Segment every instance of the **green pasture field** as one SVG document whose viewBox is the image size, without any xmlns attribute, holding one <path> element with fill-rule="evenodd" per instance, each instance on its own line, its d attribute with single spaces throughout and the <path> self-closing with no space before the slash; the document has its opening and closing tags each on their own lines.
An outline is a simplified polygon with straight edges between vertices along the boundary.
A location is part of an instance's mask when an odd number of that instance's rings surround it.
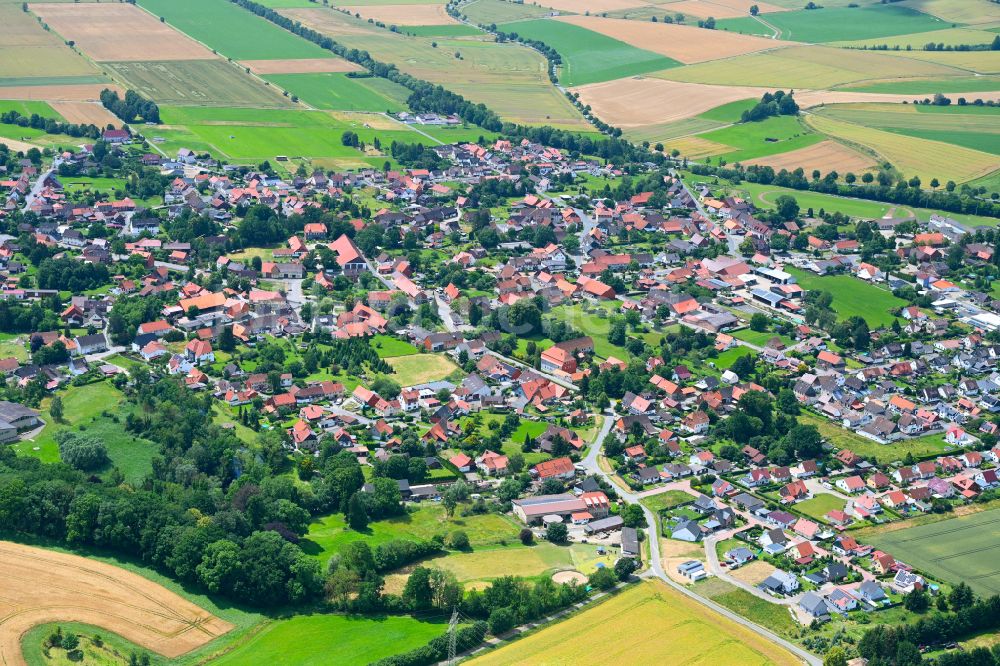
<svg viewBox="0 0 1000 666">
<path fill-rule="evenodd" d="M 225 56 L 238 60 L 254 60 L 334 57 L 330 52 L 273 24 L 266 20 L 225 0 L 140 0 L 139 5 L 157 16 L 165 18 L 167 23 Z"/>
<path fill-rule="evenodd" d="M 680 66 L 679 62 L 661 55 L 634 47 L 628 44 L 575 25 L 551 20 L 535 20 L 505 24 L 502 28 L 505 32 L 516 33 L 525 38 L 541 41 L 557 51 L 563 60 L 559 77 L 561 84 L 570 87 L 612 80 Z"/>
<path fill-rule="evenodd" d="M 853 85 L 843 89 L 856 92 L 888 93 L 895 94 L 910 94 L 924 96 L 931 96 L 935 93 L 963 93 L 988 92 L 1000 90 L 1000 77 L 994 76 L 958 76 L 946 79 L 916 78 L 909 80 L 885 81 L 876 81 L 860 85 Z"/>
<path fill-rule="evenodd" d="M 361 121 L 351 122 L 339 120 L 322 111 L 197 107 L 161 107 L 161 116 L 169 129 L 156 128 L 147 133 L 152 137 L 162 137 L 167 140 L 159 144 L 168 154 L 183 146 L 195 150 L 208 150 L 226 159 L 243 162 L 266 159 L 273 160 L 277 155 L 312 158 L 335 158 L 349 164 L 382 164 L 387 157 L 376 154 L 369 156 L 352 147 L 342 146 L 341 135 L 346 129 L 356 132 L 362 140 L 371 143 L 377 135 L 385 146 L 393 140 L 428 143 L 426 138 L 400 125 L 400 130 L 376 130 L 365 128 Z"/>
<path fill-rule="evenodd" d="M 0 114 L 12 111 L 16 111 L 22 115 L 29 116 L 36 114 L 45 118 L 51 118 L 62 121 L 66 120 L 62 116 L 51 107 L 49 103 L 41 101 L 7 100 L 2 100 L 0 103 Z M 2 88 L 0 88 L 0 95 L 2 95 Z"/>
<path fill-rule="evenodd" d="M 819 276 L 794 267 L 787 267 L 787 271 L 795 276 L 797 283 L 807 290 L 821 290 L 830 292 L 833 297 L 832 307 L 840 321 L 853 316 L 863 317 L 872 329 L 890 325 L 895 317 L 888 311 L 906 306 L 906 302 L 894 296 L 888 291 L 872 285 L 850 275 Z"/>
<path fill-rule="evenodd" d="M 835 42 L 867 39 L 931 31 L 951 27 L 951 25 L 940 19 L 904 6 L 893 4 L 874 4 L 858 7 L 825 7 L 821 9 L 769 13 L 764 17 L 766 21 L 780 30 L 779 39 L 812 43 Z M 726 28 L 729 18 L 717 21 L 717 26 Z"/>
<path fill-rule="evenodd" d="M 111 83 L 110 79 L 106 76 L 95 74 L 96 75 L 64 76 L 55 75 L 47 76 L 6 76 L 0 75 L 0 96 L 3 96 L 2 87 L 35 86 L 54 86 L 84 84 Z"/>
<path fill-rule="evenodd" d="M 915 567 L 933 577 L 950 583 L 967 582 L 979 595 L 990 596 L 1000 593 L 1000 571 L 996 566 L 1000 550 L 1000 509 L 994 509 L 929 524 L 897 530 L 874 533 L 867 538 L 869 543 L 891 554 L 898 560 Z"/>
<path fill-rule="evenodd" d="M 949 449 L 941 436 L 934 436 L 900 440 L 885 444 L 881 444 L 844 428 L 819 415 L 804 411 L 797 417 L 800 424 L 816 426 L 822 436 L 838 449 L 845 448 L 865 458 L 883 464 L 900 461 L 909 453 L 918 458 L 941 455 Z"/>
<path fill-rule="evenodd" d="M 808 516 L 822 523 L 828 522 L 824 516 L 829 512 L 835 510 L 843 511 L 845 507 L 845 501 L 837 496 L 831 494 L 821 493 L 812 498 L 792 505 L 795 510 Z"/>
<path fill-rule="evenodd" d="M 1000 156 L 1000 108 L 968 106 L 925 107 L 914 105 L 848 105 L 830 105 L 813 111 L 819 115 L 909 136 L 952 144 Z"/>
<path fill-rule="evenodd" d="M 300 74 L 269 75 L 264 77 L 280 90 L 296 95 L 303 101 L 312 106 L 321 109 L 348 111 L 397 112 L 407 109 L 406 100 L 410 93 L 408 89 L 389 80 L 375 77 L 367 78 L 352 78 L 343 73 L 308 73 Z"/>
<path fill-rule="evenodd" d="M 694 592 L 715 602 L 731 610 L 757 624 L 770 630 L 779 636 L 790 637 L 796 636 L 800 630 L 800 626 L 793 620 L 785 607 L 760 598 L 717 577 L 711 577 L 695 584 L 692 588 Z"/>
<path fill-rule="evenodd" d="M 305 666 L 335 663 L 344 666 L 362 666 L 424 645 L 447 630 L 447 618 L 443 615 L 431 621 L 422 621 L 409 616 L 362 617 L 331 614 L 314 614 L 270 621 L 250 639 L 212 662 L 218 666 L 233 666 L 251 663 L 294 664 Z"/>
<path fill-rule="evenodd" d="M 473 0 L 460 9 L 474 23 L 483 25 L 500 24 L 549 16 L 552 11 L 547 8 L 532 4 L 517 4 L 500 0 Z"/>
<path fill-rule="evenodd" d="M 908 34 L 901 34 L 877 38 L 849 41 L 836 42 L 831 45 L 857 48 L 866 46 L 870 48 L 881 46 L 918 49 L 929 43 L 942 44 L 949 46 L 981 44 L 990 44 L 996 33 L 988 31 L 964 28 L 945 28 L 945 29 Z"/>
<path fill-rule="evenodd" d="M 341 514 L 334 514 L 314 520 L 300 544 L 304 552 L 325 562 L 335 553 L 351 542 L 364 540 L 372 547 L 395 539 L 428 540 L 438 534 L 446 535 L 455 530 L 466 531 L 473 549 L 489 546 L 499 546 L 503 540 L 511 544 L 519 544 L 518 535 L 521 527 L 508 517 L 498 514 L 469 515 L 465 517 L 458 515 L 460 508 L 452 518 L 447 517 L 443 506 L 437 503 L 427 503 L 415 508 L 410 508 L 405 515 L 371 523 L 362 533 L 349 528 Z"/>
<path fill-rule="evenodd" d="M 648 495 L 640 499 L 641 504 L 655 513 L 669 509 L 692 502 L 696 497 L 682 490 L 669 490 L 652 495 Z"/>
<path fill-rule="evenodd" d="M 416 36 L 429 37 L 464 37 L 475 36 L 485 34 L 480 30 L 472 26 L 461 24 L 449 24 L 445 25 L 407 26 L 400 28 L 405 33 Z"/>
<path fill-rule="evenodd" d="M 101 63 L 130 88 L 162 105 L 207 105 L 232 107 L 237 106 L 274 108 L 292 107 L 290 100 L 282 96 L 280 90 L 261 84 L 259 80 L 247 74 L 241 69 L 222 60 L 193 60 L 189 61 L 149 61 L 113 62 Z"/>
<path fill-rule="evenodd" d="M 947 79 L 951 77 L 968 76 L 968 71 L 942 65 L 870 51 L 840 49 L 819 45 L 806 46 L 793 46 L 770 51 L 710 61 L 664 71 L 655 76 L 669 80 L 720 85 L 747 85 L 789 89 L 823 89 L 886 79 L 917 78 Z"/>
<path fill-rule="evenodd" d="M 749 16 L 744 17 L 730 18 L 717 20 L 716 29 L 743 34 L 764 36 L 771 38 L 775 32 L 759 21 Z M 771 16 L 775 14 L 769 14 L 766 16 Z M 768 20 L 765 16 L 764 20 Z"/>
<path fill-rule="evenodd" d="M 18 455 L 35 457 L 45 462 L 57 462 L 60 458 L 55 436 L 58 431 L 68 430 L 95 437 L 103 441 L 107 447 L 112 464 L 122 471 L 129 482 L 136 483 L 152 471 L 152 460 L 158 449 L 153 442 L 133 436 L 125 431 L 121 406 L 125 396 L 108 382 L 98 382 L 82 386 L 72 386 L 60 394 L 63 404 L 64 414 L 62 422 L 56 422 L 49 412 L 51 398 L 43 400 L 41 418 L 46 424 L 42 431 L 31 440 L 25 440 L 12 445 Z M 115 421 L 112 415 L 118 416 L 119 422 Z"/>
<path fill-rule="evenodd" d="M 775 208 L 774 202 L 777 197 L 785 194 L 795 197 L 803 211 L 811 207 L 816 214 L 821 208 L 828 212 L 838 211 L 851 217 L 860 217 L 868 219 L 876 219 L 884 216 L 892 206 L 884 203 L 859 199 L 853 199 L 825 194 L 746 182 L 741 182 L 737 189 L 746 193 L 756 206 L 769 209 Z"/>
<path fill-rule="evenodd" d="M 299 8 L 316 7 L 321 3 L 313 2 L 310 0 L 258 0 L 260 4 L 274 9 L 291 8 Z"/>
<path fill-rule="evenodd" d="M 757 103 L 758 99 L 748 99 L 728 103 L 711 109 L 693 117 L 657 125 L 648 126 L 628 130 L 628 136 L 634 141 L 666 142 L 666 140 L 707 132 L 739 121 L 742 111 L 751 108 Z"/>
<path fill-rule="evenodd" d="M 390 377 L 404 387 L 444 379 L 459 368 L 449 357 L 442 354 L 417 354 L 419 355 L 400 356 L 389 358 L 388 361 L 395 371 Z"/>
<path fill-rule="evenodd" d="M 345 46 L 367 51 L 377 60 L 394 64 L 403 72 L 445 87 L 464 96 L 471 101 L 485 104 L 506 120 L 532 125 L 546 124 L 565 129 L 588 130 L 593 129 L 548 78 L 546 62 L 540 54 L 526 47 L 513 43 L 497 43 L 491 40 L 438 37 L 411 37 L 375 28 L 360 20 L 335 12 L 323 12 L 322 19 L 327 22 L 326 14 L 335 15 L 336 25 L 343 25 L 343 29 L 333 27 L 329 22 L 321 23 L 319 18 L 304 23 L 321 31 L 329 30 L 332 37 Z"/>
<path fill-rule="evenodd" d="M 796 150 L 822 141 L 824 137 L 810 129 L 793 116 L 770 117 L 762 121 L 736 124 L 699 135 L 700 138 L 733 147 L 734 151 L 725 154 L 720 157 L 732 162 L 752 159 Z"/>
<path fill-rule="evenodd" d="M 420 353 L 412 344 L 394 337 L 385 335 L 377 335 L 371 339 L 371 344 L 375 349 L 380 358 L 386 358 L 413 355 Z"/>
</svg>

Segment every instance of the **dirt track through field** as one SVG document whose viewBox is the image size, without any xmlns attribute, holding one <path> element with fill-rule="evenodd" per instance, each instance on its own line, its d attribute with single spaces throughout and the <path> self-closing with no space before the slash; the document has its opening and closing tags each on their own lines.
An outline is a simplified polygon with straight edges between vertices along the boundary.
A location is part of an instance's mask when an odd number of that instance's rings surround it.
<svg viewBox="0 0 1000 666">
<path fill-rule="evenodd" d="M 54 31 L 67 40 L 73 40 L 79 48 L 96 61 L 146 61 L 212 59 L 217 57 L 205 47 L 131 4 L 89 3 L 38 4 L 32 3 L 29 8 L 47 23 Z"/>
<path fill-rule="evenodd" d="M 36 625 L 55 622 L 79 622 L 94 625 L 115 633 L 145 648 L 171 658 L 184 654 L 229 631 L 232 625 L 159 585 L 132 572 L 104 563 L 76 556 L 4 541 L 0 541 L 0 633 L 0 663 L 4 666 L 22 666 L 26 665 L 21 648 L 21 637 Z"/>
<path fill-rule="evenodd" d="M 708 33 L 703 29 L 692 26 L 577 15 L 557 17 L 562 21 L 597 32 L 640 48 L 669 57 L 686 64 L 715 60 L 789 45 L 789 42 L 722 31 L 712 31 Z"/>
</svg>

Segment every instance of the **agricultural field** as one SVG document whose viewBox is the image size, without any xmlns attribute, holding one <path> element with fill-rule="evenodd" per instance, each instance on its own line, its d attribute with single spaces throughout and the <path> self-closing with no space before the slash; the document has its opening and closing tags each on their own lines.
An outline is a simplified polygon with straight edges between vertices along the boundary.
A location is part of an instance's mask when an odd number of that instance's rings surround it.
<svg viewBox="0 0 1000 666">
<path fill-rule="evenodd" d="M 560 546 L 545 542 L 540 542 L 532 546 L 524 547 L 519 544 L 504 548 L 478 549 L 468 552 L 454 552 L 427 560 L 426 565 L 452 572 L 460 582 L 467 583 L 485 582 L 503 576 L 539 576 L 564 571 L 578 571 L 586 575 L 595 572 L 599 563 L 612 568 L 616 559 L 609 549 L 604 555 L 597 554 L 597 546 L 590 544 L 575 544 Z M 405 571 L 397 575 L 402 578 L 406 576 Z"/>
<path fill-rule="evenodd" d="M 706 48 L 704 29 L 686 25 L 632 21 L 591 16 L 564 16 L 557 19 L 561 21 L 594 31 L 644 50 L 652 51 L 686 64 L 726 58 L 786 46 L 785 42 L 719 31 L 712 34 L 711 48 Z"/>
<path fill-rule="evenodd" d="M 239 63 L 245 67 L 249 67 L 252 73 L 262 76 L 282 74 L 310 74 L 321 73 L 354 72 L 362 71 L 361 67 L 341 58 L 329 58 L 286 59 L 280 60 L 246 60 Z"/>
<path fill-rule="evenodd" d="M 108 62 L 103 64 L 130 88 L 162 105 L 205 105 L 229 107 L 290 108 L 293 104 L 277 90 L 264 85 L 258 80 L 232 64 L 220 59 L 213 60 Z"/>
<path fill-rule="evenodd" d="M 1000 73 L 1000 51 L 987 50 L 967 51 L 925 51 L 921 49 L 910 52 L 904 51 L 887 51 L 886 54 L 903 59 L 924 61 L 944 65 L 968 72 L 985 75 L 994 75 Z"/>
<path fill-rule="evenodd" d="M 447 356 L 440 354 L 420 354 L 404 356 L 391 357 L 386 360 L 393 368 L 395 372 L 390 377 L 403 386 L 410 386 L 443 379 L 459 368 Z"/>
<path fill-rule="evenodd" d="M 405 26 L 458 25 L 457 21 L 448 14 L 443 4 L 435 3 L 420 4 L 414 3 L 401 4 L 347 5 L 338 5 L 339 9 L 346 10 L 355 15 L 360 14 L 361 18 L 366 20 L 370 19 L 390 25 Z"/>
<path fill-rule="evenodd" d="M 995 27 L 1000 21 L 1000 8 L 994 3 L 980 1 L 958 0 L 906 0 L 904 6 L 938 17 L 947 22 L 959 24 L 991 26 Z"/>
<path fill-rule="evenodd" d="M 216 59 L 216 55 L 200 44 L 163 23 L 147 12 L 131 4 L 33 4 L 30 9 L 61 36 L 69 40 L 95 61 L 127 61 Z M 120 29 L 122 23 L 130 26 L 126 32 Z"/>
<path fill-rule="evenodd" d="M 763 17 L 766 22 L 779 30 L 778 39 L 811 43 L 835 42 L 867 39 L 932 31 L 951 27 L 950 23 L 900 4 L 872 4 L 859 7 L 828 7 L 812 10 L 802 9 L 771 14 Z M 728 21 L 722 19 L 716 24 L 720 28 L 727 28 Z"/>
<path fill-rule="evenodd" d="M 749 17 L 750 7 L 756 4 L 760 14 L 770 14 L 774 12 L 786 11 L 788 9 L 778 5 L 765 2 L 755 3 L 751 0 L 682 0 L 674 2 L 669 2 L 656 7 L 666 13 L 680 13 L 701 18 L 713 17 L 717 19 L 728 19 L 740 17 Z"/>
<path fill-rule="evenodd" d="M 967 76 L 968 72 L 943 65 L 895 56 L 873 51 L 838 49 L 825 46 L 794 46 L 739 56 L 719 59 L 664 71 L 656 76 L 670 80 L 729 86 L 757 86 L 788 89 L 822 89 L 884 79 L 925 78 L 945 79 L 954 76 Z M 877 92 L 905 92 L 890 90 L 878 90 Z"/>
<path fill-rule="evenodd" d="M 783 169 L 790 171 L 801 168 L 808 172 L 817 169 L 824 171 L 835 171 L 840 174 L 851 172 L 858 174 L 877 166 L 876 161 L 869 155 L 832 140 L 824 140 L 806 147 L 774 155 L 742 161 L 745 166 L 756 165 L 769 165 L 776 171 Z"/>
<path fill-rule="evenodd" d="M 984 30 L 964 28 L 947 28 L 938 30 L 908 34 L 901 34 L 877 38 L 848 41 L 841 41 L 833 42 L 829 45 L 856 48 L 885 46 L 891 49 L 897 47 L 903 49 L 911 48 L 918 49 L 929 43 L 940 44 L 947 46 L 982 44 L 991 43 L 996 33 Z"/>
<path fill-rule="evenodd" d="M 559 74 L 560 84 L 567 86 L 577 86 L 627 77 L 670 68 L 681 65 L 677 61 L 649 51 L 639 49 L 620 41 L 568 23 L 550 20 L 536 20 L 506 24 L 502 27 L 505 32 L 518 34 L 523 37 L 544 42 L 559 53 L 563 63 Z"/>
<path fill-rule="evenodd" d="M 37 84 L 24 79 L 18 79 L 16 84 L 3 85 L 11 79 L 0 79 L 0 96 L 8 100 L 73 101 L 74 102 L 87 101 L 91 102 L 99 100 L 100 92 L 106 88 L 118 91 L 121 95 L 125 93 L 120 87 L 104 77 L 86 77 L 95 80 L 88 83 L 55 83 L 56 77 L 45 78 L 45 83 Z M 58 80 L 67 81 L 80 80 L 67 77 Z"/>
<path fill-rule="evenodd" d="M 893 207 L 889 204 L 860 199 L 854 199 L 767 185 L 744 182 L 738 186 L 738 191 L 751 199 L 756 206 L 766 209 L 776 208 L 775 200 L 783 194 L 795 197 L 801 209 L 806 210 L 811 207 L 816 215 L 821 209 L 827 212 L 839 212 L 850 217 L 870 219 L 877 219 L 886 215 Z"/>
<path fill-rule="evenodd" d="M 869 543 L 933 577 L 952 583 L 967 582 L 979 595 L 988 596 L 1000 594 L 1000 572 L 996 567 L 997 557 L 1000 552 L 1000 508 L 923 525 L 888 531 L 874 532 L 867 537 Z"/>
<path fill-rule="evenodd" d="M 105 127 L 109 124 L 117 126 L 122 122 L 99 103 L 87 102 L 73 102 L 53 101 L 50 108 L 56 113 L 41 113 L 44 117 L 62 118 L 71 123 L 86 124 L 93 124 L 99 127 Z"/>
<path fill-rule="evenodd" d="M 224 56 L 237 60 L 248 60 L 318 58 L 333 57 L 329 52 L 225 0 L 140 0 L 139 5 L 154 15 L 165 18 L 166 22 Z"/>
<path fill-rule="evenodd" d="M 420 141 L 420 135 L 399 124 L 395 130 L 369 129 L 362 120 L 344 120 L 322 111 L 193 107 L 161 107 L 161 114 L 165 125 L 150 132 L 152 141 L 168 152 L 184 147 L 194 150 L 207 150 L 234 162 L 255 163 L 263 159 L 273 160 L 279 155 L 309 159 L 329 158 L 339 166 L 382 165 L 387 158 L 378 151 L 363 153 L 354 148 L 341 145 L 341 134 L 347 130 L 357 132 L 362 140 L 371 143 L 377 135 L 385 146 L 393 140 Z"/>
<path fill-rule="evenodd" d="M 525 664 L 690 663 L 718 663 L 756 665 L 790 665 L 798 663 L 795 657 L 752 631 L 710 611 L 658 581 L 647 581 L 637 584 L 572 616 L 469 661 L 476 666 L 489 666 L 495 664 Z M 601 646 L 597 650 L 586 646 Z"/>
<path fill-rule="evenodd" d="M 790 116 L 779 116 L 756 122 L 738 124 L 697 135 L 699 138 L 726 146 L 731 149 L 722 155 L 729 161 L 738 162 L 798 150 L 821 142 L 823 137 L 805 126 L 798 118 Z M 665 146 L 668 151 L 674 147 L 670 141 L 666 141 Z"/>
<path fill-rule="evenodd" d="M 347 666 L 360 666 L 419 647 L 448 630 L 446 619 L 419 620 L 408 616 L 367 617 L 326 614 L 311 614 L 270 621 L 247 641 L 212 661 L 212 665 L 235 666 L 250 663 L 292 663 L 303 666 L 317 666 L 330 663 L 331 655 L 336 655 L 336 664 Z"/>
<path fill-rule="evenodd" d="M 341 73 L 306 73 L 294 74 L 269 75 L 264 78 L 283 91 L 287 91 L 312 107 L 331 110 L 381 112 L 397 112 L 405 110 L 409 90 L 389 80 L 375 77 L 353 78 Z"/>
<path fill-rule="evenodd" d="M 0 85 L 37 85 L 55 78 L 64 79 L 58 83 L 86 82 L 100 76 L 99 70 L 90 62 L 71 49 L 51 31 L 46 31 L 32 14 L 22 11 L 21 4 L 5 3 L 0 5 L 0 19 L 5 27 L 0 33 Z"/>
<path fill-rule="evenodd" d="M 711 577 L 694 585 L 691 590 L 771 631 L 780 636 L 790 638 L 795 636 L 801 627 L 793 620 L 786 607 L 762 599 L 717 577 Z"/>
<path fill-rule="evenodd" d="M 1000 107 L 952 106 L 945 107 L 908 105 L 833 105 L 814 111 L 817 115 L 884 130 L 913 137 L 942 142 L 1000 155 Z"/>
<path fill-rule="evenodd" d="M 906 306 L 906 302 L 884 289 L 875 286 L 849 275 L 821 276 L 790 266 L 785 269 L 795 276 L 797 283 L 807 290 L 821 290 L 830 292 L 833 297 L 832 308 L 837 314 L 839 321 L 854 316 L 863 317 L 872 329 L 890 325 L 894 317 L 889 311 Z"/>
<path fill-rule="evenodd" d="M 461 7 L 461 11 L 473 22 L 480 25 L 499 24 L 517 21 L 521 21 L 549 16 L 551 12 L 546 8 L 531 4 L 517 4 L 501 0 L 473 0 Z"/>
<path fill-rule="evenodd" d="M 327 9 L 290 9 L 281 13 L 321 33 L 327 34 L 347 47 L 365 50 L 378 60 L 394 64 L 405 73 L 446 87 L 478 103 L 484 103 L 505 119 L 531 125 L 546 124 L 566 129 L 587 130 L 591 127 L 565 97 L 549 82 L 546 62 L 538 52 L 513 43 L 499 43 L 483 39 L 408 36 L 377 28 L 343 13 Z"/>
<path fill-rule="evenodd" d="M 971 76 L 965 75 L 947 79 L 931 78 L 922 78 L 892 81 L 893 80 L 877 81 L 862 85 L 854 85 L 844 88 L 844 90 L 871 93 L 884 93 L 901 94 L 909 96 L 931 96 L 935 93 L 967 93 L 970 100 L 978 96 L 984 99 L 989 99 L 1000 90 L 1000 77 L 994 76 Z"/>
<path fill-rule="evenodd" d="M 925 183 L 936 177 L 941 182 L 952 180 L 961 183 L 987 175 L 997 170 L 997 155 L 940 141 L 907 136 L 814 114 L 806 116 L 806 123 L 815 130 L 870 151 L 885 161 L 889 162 L 907 176 L 919 176 Z"/>
<path fill-rule="evenodd" d="M 0 573 L 4 581 L 4 594 L 0 606 L 0 661 L 6 664 L 22 664 L 20 637 L 35 625 L 56 622 L 83 622 L 115 633 L 147 649 L 167 657 L 177 657 L 197 648 L 230 631 L 234 626 L 173 592 L 132 572 L 90 559 L 4 541 L 0 543 Z"/>
<path fill-rule="evenodd" d="M 472 26 L 463 24 L 451 23 L 452 24 L 440 25 L 406 26 L 401 31 L 409 35 L 425 37 L 460 37 L 483 36 L 482 31 Z"/>
</svg>

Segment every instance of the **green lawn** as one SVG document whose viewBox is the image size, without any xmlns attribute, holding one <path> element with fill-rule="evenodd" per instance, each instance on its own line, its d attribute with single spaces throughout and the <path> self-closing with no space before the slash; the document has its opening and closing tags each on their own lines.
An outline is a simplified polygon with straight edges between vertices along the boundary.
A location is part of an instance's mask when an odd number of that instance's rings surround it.
<svg viewBox="0 0 1000 666">
<path fill-rule="evenodd" d="M 457 370 L 458 366 L 447 355 L 430 353 L 391 357 L 387 361 L 395 371 L 390 377 L 402 386 L 410 386 L 435 381 L 443 380 Z"/>
<path fill-rule="evenodd" d="M 362 666 L 419 647 L 447 631 L 447 622 L 439 617 L 434 621 L 423 621 L 407 616 L 368 617 L 327 614 L 315 614 L 271 621 L 248 641 L 212 662 L 219 666 L 241 666 L 245 664 L 295 664 L 299 666 L 335 664 L 346 666 Z"/>
<path fill-rule="evenodd" d="M 140 0 L 139 5 L 157 16 L 165 18 L 167 23 L 227 57 L 239 60 L 334 57 L 330 52 L 273 24 L 266 20 L 225 0 Z"/>
<path fill-rule="evenodd" d="M 843 197 L 781 187 L 744 182 L 733 190 L 744 192 L 755 205 L 767 209 L 775 209 L 775 199 L 783 194 L 794 197 L 799 204 L 801 210 L 806 211 L 811 207 L 817 215 L 820 209 L 830 212 L 840 212 L 846 216 L 874 219 L 884 216 L 892 206 L 877 202 Z"/>
<path fill-rule="evenodd" d="M 755 331 L 749 328 L 736 331 L 730 333 L 735 338 L 753 345 L 763 347 L 774 337 L 779 337 L 786 347 L 794 344 L 794 340 L 786 335 L 780 335 L 771 331 Z M 748 353 L 752 350 L 743 349 L 744 353 Z"/>
<path fill-rule="evenodd" d="M 715 363 L 716 368 L 720 370 L 728 370 L 740 357 L 748 355 L 752 358 L 756 358 L 756 351 L 742 346 L 737 346 L 720 353 L 716 358 L 711 361 Z"/>
<path fill-rule="evenodd" d="M 27 336 L 20 336 L 6 333 L 0 335 L 0 359 L 12 357 L 23 363 L 29 360 Z"/>
<path fill-rule="evenodd" d="M 795 276 L 798 284 L 807 290 L 823 290 L 831 293 L 833 297 L 832 308 L 840 320 L 855 316 L 863 317 L 872 329 L 890 325 L 895 317 L 889 311 L 906 306 L 906 302 L 887 291 L 849 275 L 821 276 L 793 267 L 787 267 L 787 271 Z"/>
<path fill-rule="evenodd" d="M 609 310 L 620 305 L 616 300 L 613 304 L 598 306 L 604 313 L 584 312 L 582 305 L 560 306 L 553 309 L 550 314 L 557 319 L 564 321 L 570 324 L 584 335 L 589 336 L 593 339 L 595 355 L 607 359 L 610 355 L 626 361 L 631 357 L 626 349 L 608 342 L 607 337 L 610 327 L 611 316 L 617 316 Z M 592 311 L 594 306 L 590 306 Z"/>
<path fill-rule="evenodd" d="M 653 52 L 642 50 L 623 42 L 575 25 L 558 21 L 543 19 L 504 24 L 501 28 L 504 32 L 517 34 L 525 38 L 542 42 L 559 52 L 562 60 L 560 83 L 566 86 L 576 86 L 622 78 L 680 66 L 679 62 Z"/>
<path fill-rule="evenodd" d="M 427 503 L 409 511 L 403 516 L 371 523 L 365 532 L 357 532 L 347 526 L 341 514 L 334 514 L 314 521 L 305 537 L 300 544 L 306 553 L 326 561 L 343 546 L 356 540 L 364 540 L 373 546 L 395 539 L 407 539 L 428 540 L 437 534 L 445 535 L 455 530 L 462 530 L 467 533 L 473 548 L 501 545 L 501 541 L 517 543 L 520 526 L 508 517 L 497 514 L 486 514 L 463 517 L 457 514 L 449 520 L 442 505 L 434 503 Z"/>
<path fill-rule="evenodd" d="M 124 430 L 124 414 L 121 408 L 124 398 L 120 391 L 107 382 L 99 382 L 80 387 L 71 386 L 60 394 L 64 408 L 63 422 L 57 424 L 48 411 L 51 399 L 43 401 L 41 418 L 47 423 L 41 433 L 32 440 L 26 440 L 13 445 L 19 455 L 36 457 L 45 462 L 55 462 L 59 460 L 59 452 L 54 434 L 65 429 L 96 437 L 105 443 L 113 465 L 117 467 L 124 473 L 127 480 L 133 483 L 141 481 L 152 469 L 152 459 L 157 450 L 156 443 L 136 437 Z"/>
<path fill-rule="evenodd" d="M 825 514 L 833 510 L 839 510 L 843 511 L 845 507 L 845 501 L 831 494 L 822 493 L 817 495 L 810 499 L 795 504 L 794 509 L 822 523 L 826 523 Z"/>
<path fill-rule="evenodd" d="M 803 412 L 797 417 L 800 424 L 816 426 L 824 438 L 837 448 L 846 448 L 863 457 L 884 464 L 900 461 L 909 453 L 918 458 L 936 456 L 945 453 L 948 449 L 941 435 L 934 435 L 882 444 L 856 434 L 836 424 L 825 418 L 809 412 Z"/>
<path fill-rule="evenodd" d="M 813 43 L 867 39 L 931 31 L 951 27 L 951 24 L 931 15 L 906 7 L 889 4 L 872 4 L 860 7 L 830 7 L 812 10 L 803 9 L 794 11 L 768 13 L 762 18 L 781 31 L 780 39 Z M 729 18 L 717 22 L 718 28 L 729 28 Z M 746 27 L 742 25 L 732 28 L 738 30 Z"/>
<path fill-rule="evenodd" d="M 414 355 L 419 353 L 418 349 L 410 343 L 388 335 L 377 335 L 372 338 L 371 343 L 376 350 L 380 358 L 385 358 Z"/>
<path fill-rule="evenodd" d="M 690 494 L 681 490 L 670 490 L 647 496 L 640 499 L 640 504 L 657 513 L 663 510 L 670 509 L 691 502 L 696 498 Z"/>
<path fill-rule="evenodd" d="M 355 78 L 339 73 L 320 73 L 271 75 L 264 77 L 280 89 L 296 95 L 303 101 L 314 107 L 321 109 L 347 111 L 396 112 L 407 109 L 406 99 L 411 92 L 402 86 L 386 79 L 373 77 L 365 78 Z"/>
</svg>

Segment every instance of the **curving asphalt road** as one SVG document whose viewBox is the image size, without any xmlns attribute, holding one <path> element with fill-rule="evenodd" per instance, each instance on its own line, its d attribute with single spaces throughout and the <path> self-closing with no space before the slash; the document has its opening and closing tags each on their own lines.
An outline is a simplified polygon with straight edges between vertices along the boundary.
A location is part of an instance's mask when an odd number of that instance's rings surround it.
<svg viewBox="0 0 1000 666">
<path fill-rule="evenodd" d="M 647 521 L 646 537 L 650 547 L 650 568 L 641 576 L 659 578 L 671 587 L 687 597 L 738 623 L 780 645 L 810 666 L 821 666 L 822 661 L 816 656 L 707 598 L 699 596 L 686 587 L 675 582 L 667 575 L 662 566 L 659 543 L 656 527 L 656 515 L 640 503 Z M 598 463 L 603 441 L 613 425 L 617 415 L 610 410 L 604 414 L 604 423 L 596 435 L 586 456 L 581 463 L 588 473 L 602 476 L 614 486 L 619 496 L 632 503 L 638 503 L 641 495 L 625 489 L 614 483 L 608 474 L 601 469 Z M 641 496 L 648 496 L 648 492 Z"/>
</svg>

